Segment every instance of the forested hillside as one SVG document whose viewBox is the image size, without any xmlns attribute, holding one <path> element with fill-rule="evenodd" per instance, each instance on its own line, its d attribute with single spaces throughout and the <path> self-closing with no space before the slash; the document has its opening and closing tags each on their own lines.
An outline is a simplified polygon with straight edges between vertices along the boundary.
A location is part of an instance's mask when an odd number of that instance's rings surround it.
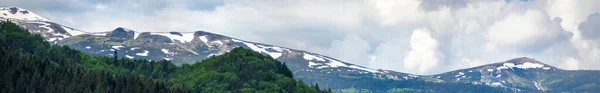
<svg viewBox="0 0 600 93">
<path fill-rule="evenodd" d="M 122 59 L 118 59 L 120 55 L 115 52 L 112 57 L 91 57 L 84 53 L 65 46 L 52 45 L 46 41 L 39 35 L 33 35 L 14 23 L 5 22 L 0 24 L 0 68 L 0 92 L 4 93 L 27 92 L 50 92 L 69 93 L 73 92 L 80 93 L 86 92 L 111 93 L 135 93 L 142 92 L 147 93 L 162 92 L 227 92 L 236 93 L 240 92 L 249 93 L 262 92 L 266 93 L 287 92 L 327 93 L 332 90 L 320 90 L 317 84 L 305 84 L 301 80 L 297 81 L 293 79 L 292 73 L 285 64 L 272 58 L 253 51 L 241 48 L 236 48 L 228 53 L 218 56 L 214 56 L 201 62 L 197 62 L 193 64 L 185 64 L 179 67 L 166 60 L 157 61 Z"/>
</svg>

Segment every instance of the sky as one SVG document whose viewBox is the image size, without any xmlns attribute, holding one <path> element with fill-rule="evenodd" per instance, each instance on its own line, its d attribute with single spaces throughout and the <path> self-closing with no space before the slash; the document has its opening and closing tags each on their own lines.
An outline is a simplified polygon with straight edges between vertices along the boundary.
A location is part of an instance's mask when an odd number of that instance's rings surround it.
<svg viewBox="0 0 600 93">
<path fill-rule="evenodd" d="M 155 32 L 174 31 L 189 32 L 201 30 L 225 35 L 246 40 L 308 51 L 325 55 L 351 63 L 377 69 L 385 69 L 423 75 L 437 74 L 449 71 L 504 61 L 520 57 L 530 57 L 562 69 L 579 70 L 600 70 L 600 0 L 0 0 L 0 6 L 15 6 L 27 9 L 55 22 L 85 31 L 92 32 L 110 31 L 118 27 L 122 27 L 143 32 Z"/>
</svg>

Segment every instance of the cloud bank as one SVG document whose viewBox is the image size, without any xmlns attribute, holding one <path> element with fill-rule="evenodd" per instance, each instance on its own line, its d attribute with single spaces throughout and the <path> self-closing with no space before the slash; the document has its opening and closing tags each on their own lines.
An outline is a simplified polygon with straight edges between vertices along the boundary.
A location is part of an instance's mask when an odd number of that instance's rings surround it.
<svg viewBox="0 0 600 93">
<path fill-rule="evenodd" d="M 530 57 L 564 69 L 600 69 L 600 56 L 600 24 L 600 1 L 594 0 L 411 0 L 321 0 L 314 1 L 294 0 L 270 0 L 258 2 L 254 1 L 238 0 L 125 0 L 2 0 L 0 6 L 16 6 L 28 9 L 56 22 L 86 31 L 95 32 L 112 30 L 117 27 L 123 27 L 139 31 L 193 31 L 202 30 L 226 35 L 247 40 L 304 50 L 327 55 L 348 62 L 362 65 L 373 68 L 385 69 L 418 74 L 433 74 L 507 60 L 518 57 Z"/>
</svg>

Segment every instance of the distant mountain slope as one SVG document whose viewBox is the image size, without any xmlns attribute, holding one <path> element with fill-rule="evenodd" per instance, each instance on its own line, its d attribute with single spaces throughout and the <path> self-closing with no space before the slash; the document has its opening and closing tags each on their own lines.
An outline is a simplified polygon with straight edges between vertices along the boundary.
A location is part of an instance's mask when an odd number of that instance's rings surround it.
<svg viewBox="0 0 600 93">
<path fill-rule="evenodd" d="M 56 43 L 56 41 L 59 41 L 66 38 L 73 36 L 85 34 L 89 34 L 88 33 L 62 25 L 55 23 L 32 12 L 25 9 L 20 8 L 16 7 L 0 7 L 0 20 L 5 21 L 9 21 L 14 22 L 20 25 L 25 27 L 33 33 L 40 34 L 50 42 L 52 43 Z"/>
<path fill-rule="evenodd" d="M 536 90 L 542 91 L 563 92 L 600 92 L 600 71 L 584 70 L 564 70 L 551 66 L 530 58 L 518 58 L 502 62 L 453 71 L 441 74 L 428 76 L 434 78 L 438 78 L 448 82 L 462 82 L 476 84 L 495 86 L 512 88 L 525 91 Z"/>
</svg>

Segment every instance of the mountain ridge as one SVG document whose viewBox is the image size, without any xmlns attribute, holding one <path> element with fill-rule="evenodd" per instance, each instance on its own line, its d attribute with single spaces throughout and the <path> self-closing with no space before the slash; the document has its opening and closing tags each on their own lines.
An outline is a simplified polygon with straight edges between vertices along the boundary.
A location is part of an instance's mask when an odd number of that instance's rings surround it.
<svg viewBox="0 0 600 93">
<path fill-rule="evenodd" d="M 563 70 L 536 60 L 532 58 L 522 57 L 500 62 L 483 65 L 475 67 L 454 70 L 443 73 L 432 75 L 419 75 L 383 69 L 374 69 L 346 62 L 327 56 L 307 51 L 289 48 L 244 40 L 206 31 L 182 32 L 169 31 L 167 32 L 140 32 L 122 27 L 118 27 L 111 31 L 101 32 L 88 32 L 75 29 L 53 22 L 44 18 L 37 20 L 33 20 L 22 18 L 7 17 L 7 14 L 0 17 L 4 21 L 13 21 L 26 28 L 32 33 L 41 34 L 48 41 L 54 44 L 65 45 L 87 53 L 93 56 L 112 56 L 113 52 L 125 55 L 124 58 L 137 59 L 160 60 L 170 60 L 179 65 L 193 63 L 216 55 L 220 55 L 229 51 L 234 48 L 241 47 L 250 49 L 287 63 L 297 79 L 302 79 L 307 82 L 318 83 L 325 87 L 330 87 L 339 89 L 344 88 L 350 88 L 358 86 L 365 86 L 356 83 L 370 81 L 378 82 L 383 81 L 394 81 L 398 82 L 416 80 L 420 80 L 430 82 L 450 82 L 511 88 L 515 90 L 528 90 L 535 91 L 540 90 L 544 91 L 551 88 L 545 86 L 554 86 L 549 83 L 540 81 L 540 77 L 525 75 L 530 73 L 518 71 L 530 71 L 534 74 L 543 73 L 564 73 L 573 70 Z M 565 89 L 559 91 L 569 91 Z"/>
</svg>

